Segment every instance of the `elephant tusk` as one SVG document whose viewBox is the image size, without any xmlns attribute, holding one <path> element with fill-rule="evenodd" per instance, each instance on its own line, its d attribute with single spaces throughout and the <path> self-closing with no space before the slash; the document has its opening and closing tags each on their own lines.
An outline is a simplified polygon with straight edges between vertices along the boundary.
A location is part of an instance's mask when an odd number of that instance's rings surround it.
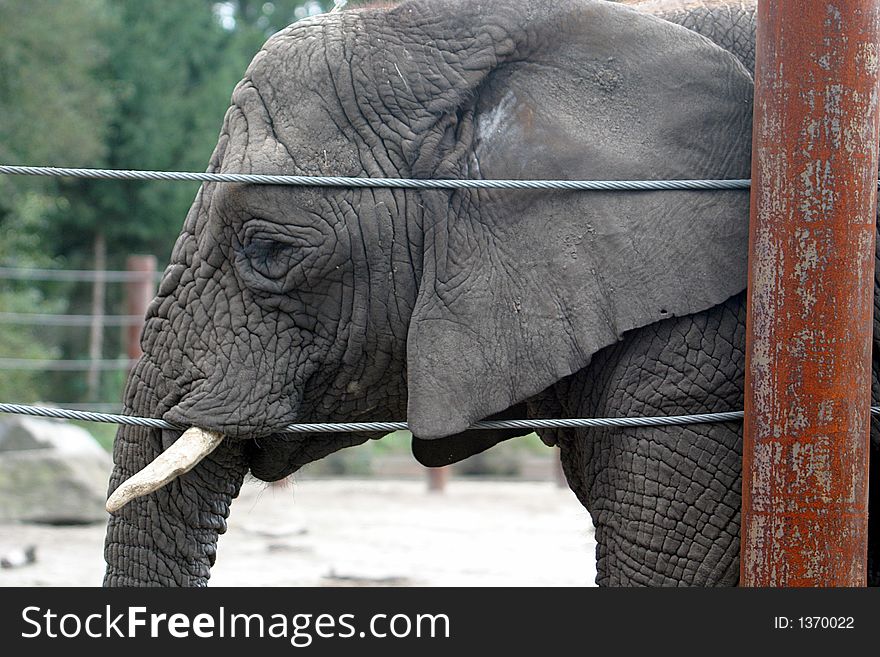
<svg viewBox="0 0 880 657">
<path fill-rule="evenodd" d="M 154 460 L 119 486 L 107 500 L 106 510 L 112 514 L 134 499 L 147 495 L 160 488 L 193 468 L 219 445 L 224 438 L 222 434 L 193 427 L 184 432 L 174 443 Z"/>
</svg>

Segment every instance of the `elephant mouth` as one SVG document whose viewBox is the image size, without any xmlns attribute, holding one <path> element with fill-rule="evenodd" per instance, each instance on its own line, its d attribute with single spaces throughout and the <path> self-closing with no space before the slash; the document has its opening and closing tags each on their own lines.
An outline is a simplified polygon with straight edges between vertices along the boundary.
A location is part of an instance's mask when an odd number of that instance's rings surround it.
<svg viewBox="0 0 880 657">
<path fill-rule="evenodd" d="M 180 380 L 164 376 L 150 358 L 143 357 L 130 375 L 130 380 L 149 383 L 141 386 L 130 385 L 126 391 L 126 409 L 130 414 L 162 419 L 182 429 L 149 429 L 151 460 L 141 462 L 143 466 L 117 486 L 106 501 L 106 511 L 115 513 L 134 500 L 149 495 L 194 469 L 224 444 L 243 443 L 245 459 L 251 454 L 260 455 L 261 447 L 287 444 L 298 436 L 282 433 L 284 427 L 299 419 L 300 400 L 287 397 L 248 413 L 238 406 L 218 403 L 215 397 L 204 392 L 210 383 L 200 379 L 184 384 Z"/>
<path fill-rule="evenodd" d="M 227 417 L 217 420 L 218 406 L 215 399 L 191 393 L 186 395 L 167 396 L 145 413 L 183 427 L 190 427 L 186 431 L 164 430 L 161 442 L 166 446 L 162 452 L 116 488 L 107 500 L 106 509 L 113 514 L 132 501 L 152 493 L 190 471 L 226 442 L 246 443 L 246 457 L 251 474 L 258 479 L 267 482 L 280 480 L 306 465 L 340 449 L 382 437 L 383 433 L 290 433 L 283 431 L 291 422 L 305 422 L 300 400 L 287 398 L 254 414 L 227 410 Z M 143 408 L 143 404 L 132 403 L 132 409 Z"/>
<path fill-rule="evenodd" d="M 252 475 L 262 481 L 268 482 L 277 481 L 295 472 L 304 466 L 343 448 L 359 445 L 371 439 L 380 439 L 385 433 L 274 433 L 254 440 L 249 451 L 249 466 Z"/>
<path fill-rule="evenodd" d="M 349 434 L 336 433 L 308 434 L 274 432 L 248 438 L 249 469 L 257 479 L 268 482 L 280 480 L 307 464 L 342 448 L 358 445 L 370 439 L 379 439 L 383 433 Z M 120 484 L 107 500 L 106 509 L 111 513 L 118 511 L 131 501 L 154 492 L 191 470 L 218 448 L 225 440 L 243 440 L 241 436 L 228 436 L 214 430 L 191 427 L 185 431 L 165 450 L 140 470 Z"/>
</svg>

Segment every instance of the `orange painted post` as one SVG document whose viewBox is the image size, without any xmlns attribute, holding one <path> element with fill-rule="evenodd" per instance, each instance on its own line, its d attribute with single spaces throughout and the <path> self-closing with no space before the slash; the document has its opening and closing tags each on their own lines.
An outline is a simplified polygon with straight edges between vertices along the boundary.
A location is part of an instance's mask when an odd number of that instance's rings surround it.
<svg viewBox="0 0 880 657">
<path fill-rule="evenodd" d="M 126 285 L 126 313 L 131 316 L 140 317 L 142 321 L 126 326 L 126 347 L 128 358 L 134 360 L 139 358 L 142 354 L 140 343 L 140 338 L 144 323 L 143 319 L 148 307 L 156 293 L 156 281 L 157 261 L 155 256 L 149 255 L 136 255 L 127 257 L 126 266 L 127 271 L 133 274 L 132 279 Z"/>
<path fill-rule="evenodd" d="M 759 0 L 752 183 L 743 475 L 741 583 L 746 586 L 865 586 L 866 580 L 868 457 L 875 219 L 877 173 L 880 0 Z"/>
</svg>

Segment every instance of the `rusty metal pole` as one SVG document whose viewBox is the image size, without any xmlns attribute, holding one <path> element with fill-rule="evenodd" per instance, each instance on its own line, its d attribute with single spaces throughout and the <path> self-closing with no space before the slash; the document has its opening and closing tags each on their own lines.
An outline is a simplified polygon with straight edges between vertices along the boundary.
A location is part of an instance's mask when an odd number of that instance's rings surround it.
<svg viewBox="0 0 880 657">
<path fill-rule="evenodd" d="M 157 261 L 155 256 L 149 255 L 136 255 L 127 257 L 126 264 L 127 271 L 136 274 L 126 285 L 126 311 L 128 315 L 142 318 L 139 322 L 133 322 L 126 327 L 126 350 L 129 359 L 137 360 L 142 354 L 140 339 L 144 324 L 144 317 L 148 307 L 156 293 L 156 281 Z"/>
<path fill-rule="evenodd" d="M 760 0 L 758 6 L 745 403 L 741 583 L 746 586 L 863 586 L 866 582 L 868 457 L 878 125 L 878 45 L 880 41 L 880 0 L 799 0 Z"/>
</svg>

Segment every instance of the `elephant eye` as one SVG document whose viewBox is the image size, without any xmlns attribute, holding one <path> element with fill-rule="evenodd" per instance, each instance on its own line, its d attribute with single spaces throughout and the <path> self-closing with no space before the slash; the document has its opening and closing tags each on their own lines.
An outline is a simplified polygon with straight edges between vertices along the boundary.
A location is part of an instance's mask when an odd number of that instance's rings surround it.
<svg viewBox="0 0 880 657">
<path fill-rule="evenodd" d="M 299 260 L 297 247 L 291 244 L 260 237 L 256 237 L 249 240 L 236 252 L 236 266 L 239 272 L 248 284 L 255 288 L 268 292 L 278 293 L 283 291 L 288 274 L 296 265 Z"/>
<path fill-rule="evenodd" d="M 329 224 L 318 217 L 304 216 L 275 221 L 261 217 L 251 217 L 244 222 L 240 231 L 233 238 L 234 267 L 242 282 L 250 289 L 274 295 L 289 295 L 294 292 L 305 293 L 325 283 L 328 268 L 338 269 L 337 235 Z M 346 249 L 342 253 L 351 252 Z"/>
</svg>

